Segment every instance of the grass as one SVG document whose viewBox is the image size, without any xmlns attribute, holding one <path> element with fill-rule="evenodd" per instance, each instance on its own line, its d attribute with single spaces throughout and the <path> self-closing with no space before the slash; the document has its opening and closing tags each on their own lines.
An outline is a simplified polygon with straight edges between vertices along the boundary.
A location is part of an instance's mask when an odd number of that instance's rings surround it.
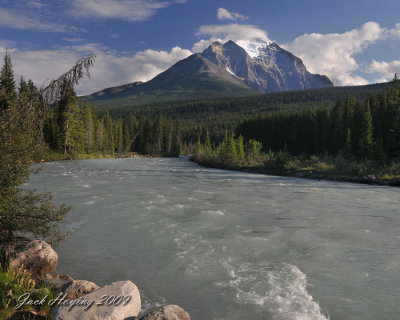
<svg viewBox="0 0 400 320">
<path fill-rule="evenodd" d="M 3 253 L 0 266 L 0 320 L 12 318 L 18 311 L 32 311 L 45 317 L 51 318 L 51 307 L 47 304 L 53 297 L 52 291 L 41 283 L 32 279 L 30 273 L 22 267 L 16 270 L 11 270 L 9 267 L 9 261 Z M 25 294 L 29 294 L 29 300 L 40 300 L 44 299 L 45 303 L 36 306 L 24 305 L 17 309 L 15 309 L 22 300 L 18 298 Z"/>
<path fill-rule="evenodd" d="M 53 151 L 54 150 L 50 150 L 49 152 L 48 150 L 46 157 L 43 161 L 51 161 L 72 160 L 94 159 L 122 158 L 125 158 L 130 156 L 132 153 L 128 152 L 117 154 L 111 155 L 98 152 L 89 154 L 83 153 L 74 153 L 66 155 L 62 153 Z"/>
<path fill-rule="evenodd" d="M 345 159 L 341 154 L 335 157 L 327 155 L 321 156 L 312 155 L 312 156 L 305 155 L 293 156 L 283 152 L 271 152 L 261 154 L 255 158 L 247 159 L 244 161 L 223 161 L 214 154 L 208 155 L 203 154 L 192 157 L 192 160 L 206 166 L 211 167 L 276 175 L 328 180 L 366 183 L 387 185 L 400 186 L 400 162 L 394 160 L 388 163 L 381 164 L 371 160 L 360 161 L 353 159 Z"/>
</svg>

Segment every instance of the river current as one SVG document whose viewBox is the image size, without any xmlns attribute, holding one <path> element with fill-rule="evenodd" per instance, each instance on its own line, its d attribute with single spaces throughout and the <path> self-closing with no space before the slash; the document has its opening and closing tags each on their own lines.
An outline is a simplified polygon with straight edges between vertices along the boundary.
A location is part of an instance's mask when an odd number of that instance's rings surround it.
<svg viewBox="0 0 400 320">
<path fill-rule="evenodd" d="M 134 158 L 53 162 L 45 164 L 43 170 L 29 181 L 27 188 L 53 192 L 56 202 L 70 204 L 72 208 L 62 225 L 62 230 L 75 230 L 57 249 L 59 256 L 58 272 L 69 274 L 74 278 L 93 281 L 101 286 L 115 281 L 130 280 L 136 284 L 141 292 L 143 309 L 149 309 L 159 305 L 176 304 L 188 311 L 193 320 L 275 319 L 290 320 L 337 320 L 398 319 L 400 314 L 400 189 L 396 188 L 280 177 L 204 168 L 183 158 L 176 159 L 158 158 Z"/>
</svg>

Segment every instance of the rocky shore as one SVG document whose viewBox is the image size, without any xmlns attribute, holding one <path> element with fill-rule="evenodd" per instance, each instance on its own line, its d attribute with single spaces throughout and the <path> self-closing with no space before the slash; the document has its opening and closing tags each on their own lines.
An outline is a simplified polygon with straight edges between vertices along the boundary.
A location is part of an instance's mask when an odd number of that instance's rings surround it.
<svg viewBox="0 0 400 320">
<path fill-rule="evenodd" d="M 142 312 L 140 292 L 136 285 L 130 281 L 120 281 L 101 287 L 92 282 L 84 280 L 76 280 L 69 276 L 55 273 L 58 261 L 58 253 L 47 243 L 38 239 L 31 241 L 25 238 L 15 238 L 0 244 L 0 250 L 10 257 L 10 268 L 15 270 L 22 268 L 29 272 L 33 280 L 42 282 L 46 286 L 50 288 L 53 294 L 53 305 L 52 314 L 55 320 L 80 320 L 84 319 L 127 320 L 190 320 L 189 314 L 177 305 L 168 305 L 159 307 L 146 313 Z M 33 310 L 16 312 L 11 319 L 29 319 L 42 320 L 47 319 L 49 315 L 37 313 Z M 29 295 L 21 298 L 19 302 L 29 306 Z"/>
</svg>

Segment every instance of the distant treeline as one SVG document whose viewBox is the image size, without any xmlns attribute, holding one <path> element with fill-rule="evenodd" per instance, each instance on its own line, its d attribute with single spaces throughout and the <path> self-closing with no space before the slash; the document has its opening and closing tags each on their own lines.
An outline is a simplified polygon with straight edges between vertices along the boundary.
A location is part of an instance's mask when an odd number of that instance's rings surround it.
<svg viewBox="0 0 400 320">
<path fill-rule="evenodd" d="M 120 154 L 130 152 L 135 152 L 143 154 L 162 156 L 178 156 L 180 152 L 180 125 L 175 123 L 171 120 L 159 115 L 152 121 L 142 115 L 138 121 L 133 115 L 113 120 L 108 112 L 99 112 L 87 103 L 81 104 L 72 87 L 67 87 L 66 93 L 56 106 L 51 110 L 52 114 L 46 121 L 44 125 L 44 138 L 51 149 L 64 154 L 91 154 L 98 153 L 108 155 Z"/>
<path fill-rule="evenodd" d="M 392 86 L 378 94 L 371 94 L 362 102 L 351 96 L 337 102 L 333 109 L 323 108 L 291 112 L 277 112 L 264 114 L 241 122 L 236 129 L 236 134 L 244 137 L 245 141 L 253 139 L 261 142 L 264 151 L 272 150 L 273 151 L 286 150 L 294 155 L 304 154 L 313 155 L 329 154 L 334 156 L 342 152 L 346 158 L 365 159 L 374 159 L 381 161 L 400 156 L 400 84 L 396 76 Z"/>
<path fill-rule="evenodd" d="M 132 114 L 137 117 L 141 115 L 154 120 L 159 113 L 171 119 L 179 119 L 182 126 L 182 141 L 188 145 L 196 143 L 198 135 L 204 140 L 208 129 L 212 143 L 218 144 L 223 140 L 226 129 L 231 130 L 241 121 L 252 118 L 257 115 L 281 111 L 292 111 L 310 109 L 317 109 L 321 107 L 332 108 L 339 99 L 344 100 L 350 95 L 358 100 L 363 100 L 372 92 L 379 92 L 390 86 L 390 82 L 372 85 L 351 87 L 339 87 L 287 92 L 283 92 L 231 98 L 219 98 L 149 104 L 145 105 L 132 105 L 112 106 L 112 99 L 109 107 L 99 107 L 98 110 L 107 110 L 113 119 L 124 118 Z"/>
</svg>

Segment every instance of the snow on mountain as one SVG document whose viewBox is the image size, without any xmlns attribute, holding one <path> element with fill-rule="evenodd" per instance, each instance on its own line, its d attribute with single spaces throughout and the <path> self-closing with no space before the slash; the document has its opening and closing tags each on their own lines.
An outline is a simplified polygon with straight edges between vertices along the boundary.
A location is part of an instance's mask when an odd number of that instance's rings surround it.
<svg viewBox="0 0 400 320">
<path fill-rule="evenodd" d="M 244 41 L 240 40 L 235 42 L 244 49 L 245 49 L 251 58 L 254 58 L 258 56 L 259 54 L 259 50 L 264 47 L 270 44 L 272 42 L 260 41 Z"/>
</svg>

